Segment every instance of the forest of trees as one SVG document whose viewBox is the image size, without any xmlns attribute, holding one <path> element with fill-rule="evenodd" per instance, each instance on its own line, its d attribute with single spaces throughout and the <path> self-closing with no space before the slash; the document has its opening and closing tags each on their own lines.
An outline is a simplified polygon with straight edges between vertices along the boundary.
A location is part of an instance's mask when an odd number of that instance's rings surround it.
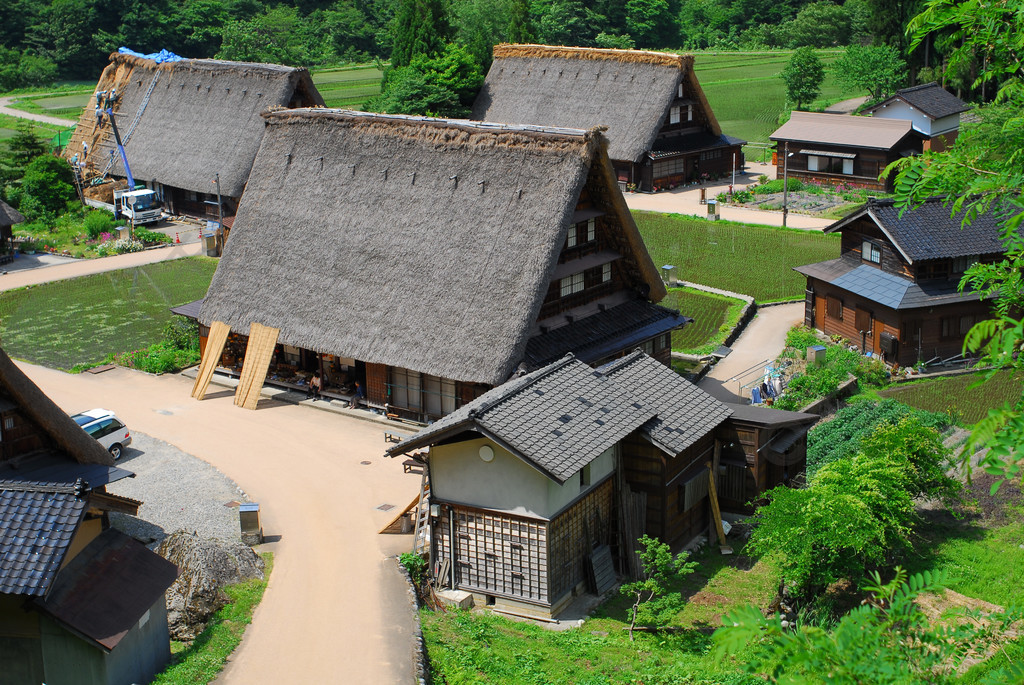
<svg viewBox="0 0 1024 685">
<path fill-rule="evenodd" d="M 284 0 L 10 0 L 0 4 L 0 89 L 26 85 L 42 85 L 57 79 L 95 79 L 106 62 L 107 55 L 122 45 L 146 53 L 165 48 L 187 57 L 261 61 L 310 66 L 392 57 L 396 16 L 426 12 L 440 12 L 441 42 L 456 42 L 466 49 L 485 72 L 490 61 L 490 46 L 501 41 L 613 47 L 704 49 L 823 47 L 879 42 L 905 48 L 904 24 L 922 6 L 920 0 L 645 0 Z"/>
</svg>

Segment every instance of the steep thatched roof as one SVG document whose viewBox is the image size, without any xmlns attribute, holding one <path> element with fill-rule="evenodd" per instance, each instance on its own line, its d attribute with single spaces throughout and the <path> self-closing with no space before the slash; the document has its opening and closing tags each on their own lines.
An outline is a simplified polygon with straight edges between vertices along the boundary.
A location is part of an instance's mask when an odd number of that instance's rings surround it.
<svg viewBox="0 0 1024 685">
<path fill-rule="evenodd" d="M 10 226 L 26 221 L 25 217 L 12 207 L 1 200 L 0 201 L 0 226 Z"/>
<path fill-rule="evenodd" d="M 678 83 L 683 82 L 685 97 L 697 100 L 706 112 L 713 133 L 717 136 L 722 133 L 693 72 L 693 56 L 643 51 L 528 45 L 503 45 L 494 47 L 494 60 L 473 108 L 473 118 L 477 120 L 588 129 L 597 126 L 608 127 L 609 155 L 612 159 L 636 161 L 650 149 L 676 95 Z"/>
<path fill-rule="evenodd" d="M 267 113 L 267 130 L 229 241 L 200 313 L 201 322 L 221 321 L 246 334 L 252 321 L 280 329 L 283 343 L 459 380 L 492 384 L 503 383 L 522 359 L 532 324 L 536 321 L 580 194 L 589 178 L 619 200 L 608 204 L 606 217 L 633 251 L 623 258 L 635 275 L 637 291 L 647 285 L 654 300 L 665 295 L 658 275 L 616 187 L 599 131 L 559 130 L 316 109 Z"/>
<path fill-rule="evenodd" d="M 17 405 L 23 414 L 38 425 L 64 450 L 80 464 L 98 464 L 112 466 L 114 462 L 110 454 L 93 438 L 86 433 L 13 363 L 3 350 L 0 350 L 0 395 L 4 395 Z"/>
<path fill-rule="evenodd" d="M 189 60 L 160 64 L 130 55 L 114 53 L 98 84 L 97 92 L 116 88 L 119 98 L 115 108 L 116 120 L 136 181 L 157 181 L 163 184 L 204 193 L 214 193 L 213 176 L 220 173 L 221 193 L 232 198 L 241 196 L 264 130 L 260 114 L 272 107 L 324 105 L 306 69 L 275 65 L 207 60 Z M 94 98 L 86 106 L 64 155 L 68 158 L 83 151 L 82 142 L 89 143 L 87 160 L 93 172 L 102 172 L 112 151 L 116 152 L 112 129 L 107 122 L 97 131 Z M 118 155 L 110 173 L 123 177 L 125 173 Z"/>
</svg>

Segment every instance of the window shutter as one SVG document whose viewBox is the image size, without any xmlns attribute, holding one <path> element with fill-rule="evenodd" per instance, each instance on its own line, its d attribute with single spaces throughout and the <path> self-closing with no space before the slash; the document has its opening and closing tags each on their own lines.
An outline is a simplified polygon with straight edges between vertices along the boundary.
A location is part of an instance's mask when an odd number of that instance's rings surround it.
<svg viewBox="0 0 1024 685">
<path fill-rule="evenodd" d="M 853 175 L 853 159 L 843 159 L 843 169 L 842 173 L 846 175 Z"/>
</svg>

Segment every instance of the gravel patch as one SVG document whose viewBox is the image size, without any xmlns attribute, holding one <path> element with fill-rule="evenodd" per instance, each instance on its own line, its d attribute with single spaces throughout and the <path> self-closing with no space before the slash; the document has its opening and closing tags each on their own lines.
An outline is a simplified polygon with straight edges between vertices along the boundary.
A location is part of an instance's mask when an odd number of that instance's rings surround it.
<svg viewBox="0 0 1024 685">
<path fill-rule="evenodd" d="M 235 542 L 241 541 L 237 504 L 251 501 L 237 484 L 211 465 L 167 443 L 142 433 L 132 431 L 133 441 L 116 465 L 137 474 L 135 478 L 127 478 L 109 485 L 108 492 L 142 501 L 138 517 L 117 513 L 109 514 L 113 527 L 145 543 L 158 542 L 178 529 L 197 533 L 200 537 Z"/>
</svg>

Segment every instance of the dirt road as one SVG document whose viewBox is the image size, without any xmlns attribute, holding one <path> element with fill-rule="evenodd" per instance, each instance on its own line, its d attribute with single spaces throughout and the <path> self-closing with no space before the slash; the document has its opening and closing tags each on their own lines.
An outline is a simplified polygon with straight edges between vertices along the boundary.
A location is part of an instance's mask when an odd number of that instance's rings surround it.
<svg viewBox="0 0 1024 685">
<path fill-rule="evenodd" d="M 191 380 L 176 375 L 157 377 L 120 368 L 97 375 L 73 375 L 26 364 L 18 365 L 65 410 L 75 411 L 96 406 L 112 408 L 133 428 L 165 441 L 216 466 L 261 504 L 262 525 L 275 557 L 275 567 L 264 599 L 240 646 L 218 683 L 404 683 L 412 680 L 412 645 L 413 617 L 405 586 L 390 557 L 411 547 L 411 536 L 383 536 L 376 534 L 395 514 L 377 509 L 382 503 L 404 508 L 418 492 L 419 476 L 404 474 L 400 462 L 383 458 L 383 435 L 378 425 L 301 407 L 262 401 L 257 412 L 234 407 L 230 392 L 214 387 L 203 403 L 190 398 Z"/>
<path fill-rule="evenodd" d="M 68 128 L 74 127 L 77 122 L 55 117 L 28 112 L 9 107 L 10 103 L 24 96 L 7 96 L 0 99 L 0 114 L 4 114 L 10 116 Z M 40 95 L 34 95 L 31 97 L 40 97 Z"/>
</svg>

